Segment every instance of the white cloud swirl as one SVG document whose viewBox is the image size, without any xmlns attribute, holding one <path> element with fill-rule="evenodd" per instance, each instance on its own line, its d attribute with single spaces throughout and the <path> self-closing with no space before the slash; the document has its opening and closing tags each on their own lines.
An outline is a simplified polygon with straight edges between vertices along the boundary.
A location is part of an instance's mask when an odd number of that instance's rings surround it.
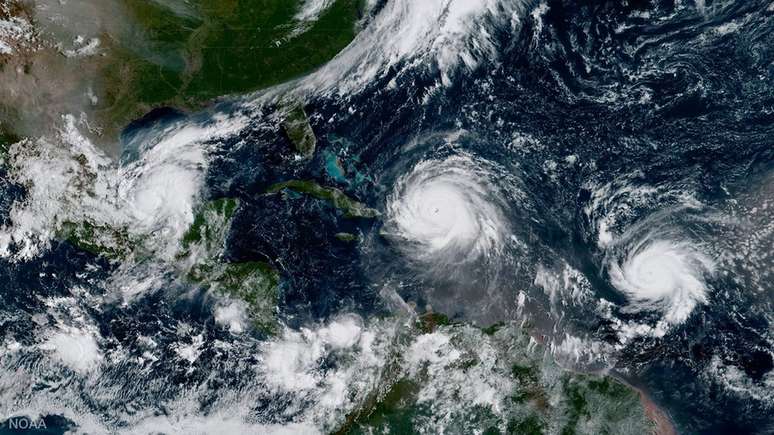
<svg viewBox="0 0 774 435">
<path fill-rule="evenodd" d="M 502 201 L 497 189 L 488 181 L 491 176 L 485 164 L 475 161 L 471 156 L 462 154 L 441 160 L 425 160 L 416 165 L 411 172 L 400 178 L 388 200 L 387 208 L 388 220 L 384 233 L 395 239 L 401 239 L 401 249 L 412 258 L 429 263 L 442 264 L 460 264 L 500 253 L 509 228 L 501 210 Z"/>
<path fill-rule="evenodd" d="M 685 240 L 669 238 L 665 235 L 651 232 L 634 244 L 626 246 L 625 252 L 609 261 L 608 270 L 612 284 L 628 298 L 627 311 L 656 311 L 664 314 L 656 329 L 656 335 L 663 335 L 667 326 L 682 323 L 687 319 L 696 306 L 707 302 L 707 286 L 704 279 L 714 271 L 714 262 L 700 250 L 698 246 Z"/>
</svg>

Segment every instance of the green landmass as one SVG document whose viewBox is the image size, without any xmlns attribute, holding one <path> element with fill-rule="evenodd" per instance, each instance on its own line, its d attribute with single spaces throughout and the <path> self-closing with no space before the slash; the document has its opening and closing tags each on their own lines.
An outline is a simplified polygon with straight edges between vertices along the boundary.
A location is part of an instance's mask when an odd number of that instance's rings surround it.
<svg viewBox="0 0 774 435">
<path fill-rule="evenodd" d="M 250 318 L 257 329 L 269 333 L 275 330 L 280 275 L 271 265 L 259 261 L 239 262 L 227 262 L 222 257 L 226 238 L 233 217 L 239 205 L 239 201 L 234 198 L 221 198 L 203 204 L 195 215 L 193 223 L 181 238 L 181 250 L 177 256 L 184 276 L 187 280 L 207 288 L 216 293 L 243 302 Z"/>
<path fill-rule="evenodd" d="M 315 198 L 328 201 L 336 208 L 344 212 L 345 217 L 352 218 L 374 218 L 380 215 L 378 211 L 363 204 L 351 198 L 337 188 L 322 186 L 313 181 L 307 180 L 291 180 L 272 185 L 267 189 L 267 193 L 275 193 L 287 189 L 300 193 L 306 194 Z"/>
<path fill-rule="evenodd" d="M 211 250 L 215 249 L 214 243 L 222 243 L 230 220 L 233 216 L 239 204 L 238 200 L 234 198 L 220 198 L 204 205 L 200 211 L 195 215 L 194 220 L 190 228 L 184 233 L 181 243 L 185 249 L 196 243 L 202 243 L 207 250 Z"/>
<path fill-rule="evenodd" d="M 35 37 L 28 48 L 16 50 L 10 55 L 0 55 L 0 78 L 5 84 L 0 100 L 0 121 L 10 124 L 18 135 L 33 136 L 51 132 L 41 130 L 41 125 L 54 132 L 62 113 L 84 113 L 90 122 L 87 137 L 114 154 L 118 154 L 118 134 L 132 121 L 159 107 L 172 107 L 185 111 L 201 110 L 218 97 L 252 92 L 292 80 L 309 73 L 334 57 L 354 39 L 365 5 L 365 0 L 334 0 L 316 19 L 304 21 L 296 17 L 304 0 L 80 0 L 77 8 L 61 8 L 62 20 L 52 20 L 32 2 L 24 0 L 5 0 L 11 7 L 0 10 L 0 18 L 19 17 L 31 23 Z M 298 143 L 303 155 L 312 155 L 314 146 L 313 135 L 301 134 Z M 79 37 L 98 38 L 99 44 L 93 52 L 78 53 L 85 44 L 71 42 Z M 289 113 L 296 120 L 303 111 L 293 110 Z M 301 131 L 291 127 L 288 132 L 292 136 Z M 99 30 L 90 29 L 99 22 Z"/>
<path fill-rule="evenodd" d="M 445 315 L 441 313 L 429 312 L 418 317 L 417 321 L 419 329 L 424 333 L 432 333 L 440 326 L 450 325 L 451 323 L 450 319 Z"/>
<path fill-rule="evenodd" d="M 103 225 L 94 224 L 86 221 L 80 222 L 65 221 L 60 226 L 58 230 L 57 238 L 64 240 L 81 250 L 111 259 L 121 259 L 126 257 L 130 252 L 133 244 L 128 232 L 125 228 L 116 229 Z"/>
<path fill-rule="evenodd" d="M 0 148 L 1 148 L 7 151 L 7 147 L 12 144 L 17 142 L 22 139 L 15 135 L 6 129 L 0 124 Z"/>
<path fill-rule="evenodd" d="M 378 433 L 403 434 L 417 433 L 412 420 L 420 413 L 420 409 L 415 405 L 420 389 L 420 384 L 404 377 L 390 385 L 378 401 L 374 401 L 349 418 L 343 427 L 333 433 L 336 435 Z M 387 429 L 387 431 L 368 431 L 375 428 Z"/>
<path fill-rule="evenodd" d="M 423 370 L 409 371 L 401 369 L 405 352 L 396 351 L 386 367 L 377 392 L 369 396 L 333 433 L 339 434 L 400 433 L 419 433 L 436 424 L 436 418 L 442 418 L 442 425 L 452 433 L 516 434 L 636 434 L 653 433 L 655 424 L 646 414 L 638 392 L 611 377 L 567 371 L 545 356 L 542 346 L 532 346 L 527 332 L 513 325 L 499 325 L 495 331 L 483 331 L 468 325 L 449 323 L 447 317 L 434 313 L 421 316 L 414 337 L 441 332 L 449 336 L 457 353 L 440 372 Z M 496 410 L 480 402 L 458 407 L 457 391 L 440 391 L 438 387 L 463 388 L 456 381 L 450 384 L 443 381 L 447 376 L 469 378 L 474 385 L 482 376 L 503 376 L 511 378 L 510 395 Z M 497 354 L 479 353 L 482 347 L 493 350 Z M 401 337 L 397 342 L 412 342 L 412 337 Z"/>
<path fill-rule="evenodd" d="M 357 235 L 345 232 L 340 232 L 335 234 L 335 237 L 339 240 L 345 242 L 356 242 L 360 239 Z"/>
<path fill-rule="evenodd" d="M 505 326 L 504 322 L 498 322 L 484 328 L 482 328 L 482 332 L 485 334 L 490 336 L 494 334 L 503 327 Z"/>
<path fill-rule="evenodd" d="M 337 0 L 312 23 L 298 22 L 294 17 L 302 4 L 301 0 L 194 0 L 174 8 L 161 2 L 150 0 L 123 0 L 136 27 L 128 38 L 118 35 L 111 40 L 110 55 L 101 72 L 105 100 L 101 116 L 106 122 L 115 123 L 135 118 L 150 108 L 165 105 L 183 108 L 195 108 L 214 98 L 229 94 L 250 92 L 288 81 L 307 73 L 328 61 L 352 41 L 356 33 L 356 24 L 362 13 L 363 0 Z"/>
<path fill-rule="evenodd" d="M 4 164 L 7 159 L 9 148 L 11 145 L 21 140 L 21 138 L 11 132 L 8 128 L 4 123 L 0 123 L 0 164 Z"/>
<path fill-rule="evenodd" d="M 230 262 L 223 259 L 224 247 L 231 221 L 239 205 L 239 201 L 234 198 L 220 198 L 201 205 L 189 229 L 183 234 L 176 259 L 181 275 L 185 280 L 209 289 L 215 293 L 244 303 L 247 312 L 256 328 L 265 332 L 273 332 L 276 325 L 276 313 L 280 275 L 270 264 L 258 261 Z M 114 228 L 85 221 L 81 222 L 64 221 L 59 227 L 57 237 L 84 251 L 113 260 L 125 259 L 143 245 L 130 235 L 126 228 Z M 149 258 L 146 252 L 143 258 Z"/>
<path fill-rule="evenodd" d="M 192 281 L 205 286 L 218 293 L 240 301 L 244 302 L 247 313 L 256 328 L 265 332 L 273 332 L 276 326 L 275 314 L 278 300 L 279 273 L 269 264 L 260 262 L 222 263 L 214 262 L 202 262 L 194 265 L 188 273 L 187 278 Z"/>
<path fill-rule="evenodd" d="M 284 132 L 298 153 L 305 158 L 309 159 L 314 155 L 316 144 L 316 137 L 312 129 L 302 104 L 299 102 L 291 102 L 285 109 L 285 114 L 281 125 Z"/>
</svg>

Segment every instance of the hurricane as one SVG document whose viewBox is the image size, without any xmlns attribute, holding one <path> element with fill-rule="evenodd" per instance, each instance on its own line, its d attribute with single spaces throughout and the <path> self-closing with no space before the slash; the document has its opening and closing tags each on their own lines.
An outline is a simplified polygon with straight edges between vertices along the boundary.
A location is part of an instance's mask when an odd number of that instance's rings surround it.
<svg viewBox="0 0 774 435">
<path fill-rule="evenodd" d="M 648 235 L 627 248 L 627 252 L 623 253 L 622 257 L 611 260 L 608 269 L 612 285 L 628 298 L 630 311 L 650 310 L 662 313 L 664 322 L 668 324 L 679 324 L 686 320 L 696 305 L 707 302 L 707 288 L 705 277 L 712 274 L 714 267 L 712 260 L 693 246 L 690 242 L 679 240 L 659 239 L 657 235 Z"/>
<path fill-rule="evenodd" d="M 388 236 L 401 242 L 400 248 L 405 254 L 418 261 L 436 266 L 465 264 L 479 259 L 496 257 L 501 253 L 508 233 L 508 224 L 503 214 L 503 199 L 497 189 L 489 180 L 492 176 L 485 164 L 476 161 L 473 156 L 463 154 L 440 160 L 431 159 L 420 162 L 396 182 L 393 193 L 389 196 L 387 205 L 388 219 L 385 231 Z"/>
</svg>

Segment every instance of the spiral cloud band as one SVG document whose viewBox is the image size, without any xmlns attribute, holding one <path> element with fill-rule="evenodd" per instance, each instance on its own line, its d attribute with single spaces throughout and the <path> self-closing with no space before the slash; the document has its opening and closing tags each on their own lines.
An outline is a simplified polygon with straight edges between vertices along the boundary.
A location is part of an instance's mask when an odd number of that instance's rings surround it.
<svg viewBox="0 0 774 435">
<path fill-rule="evenodd" d="M 507 231 L 507 224 L 501 210 L 501 197 L 489 180 L 492 175 L 486 167 L 471 156 L 462 154 L 441 160 L 428 160 L 418 163 L 412 170 L 397 181 L 394 191 L 389 197 L 387 206 L 388 222 L 385 228 L 388 236 L 406 241 L 400 245 L 407 255 L 417 260 L 439 264 L 461 264 L 496 254 L 501 251 Z"/>
<path fill-rule="evenodd" d="M 622 258 L 611 261 L 608 268 L 612 284 L 629 298 L 629 308 L 633 311 L 651 310 L 663 312 L 663 321 L 669 324 L 679 324 L 686 320 L 696 306 L 706 302 L 707 288 L 704 280 L 706 276 L 712 273 L 714 266 L 713 261 L 686 241 L 654 238 L 652 234 L 630 247 Z"/>
</svg>

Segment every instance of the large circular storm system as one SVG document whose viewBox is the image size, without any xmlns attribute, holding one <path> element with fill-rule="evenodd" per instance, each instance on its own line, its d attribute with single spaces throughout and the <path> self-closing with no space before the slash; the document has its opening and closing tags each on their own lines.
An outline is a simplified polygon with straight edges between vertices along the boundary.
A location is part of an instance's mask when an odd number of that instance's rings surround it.
<svg viewBox="0 0 774 435">
<path fill-rule="evenodd" d="M 254 434 L 774 434 L 774 4 L 767 0 L 576 1 L 550 0 L 0 0 L 0 433 Z"/>
</svg>

